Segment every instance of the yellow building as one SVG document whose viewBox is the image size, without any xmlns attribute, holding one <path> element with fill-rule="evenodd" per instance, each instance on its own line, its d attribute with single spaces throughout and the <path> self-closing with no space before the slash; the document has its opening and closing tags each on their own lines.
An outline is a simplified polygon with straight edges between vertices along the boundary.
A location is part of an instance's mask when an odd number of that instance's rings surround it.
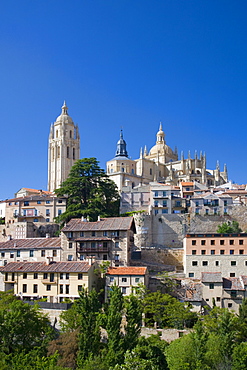
<svg viewBox="0 0 247 370">
<path fill-rule="evenodd" d="M 90 291 L 97 283 L 97 277 L 94 272 L 97 265 L 84 262 L 52 262 L 48 263 L 42 262 L 12 262 L 1 268 L 1 273 L 4 275 L 5 291 L 13 289 L 15 294 L 26 300 L 47 299 L 48 302 L 55 303 L 63 302 L 65 298 L 73 300 L 79 297 L 79 293 L 84 287 Z"/>
</svg>

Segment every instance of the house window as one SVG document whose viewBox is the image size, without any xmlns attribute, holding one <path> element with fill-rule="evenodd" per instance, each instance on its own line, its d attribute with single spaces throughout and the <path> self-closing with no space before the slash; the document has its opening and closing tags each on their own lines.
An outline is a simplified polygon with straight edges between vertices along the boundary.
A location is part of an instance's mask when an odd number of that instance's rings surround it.
<svg viewBox="0 0 247 370">
<path fill-rule="evenodd" d="M 228 303 L 228 308 L 232 308 L 232 303 Z"/>
<path fill-rule="evenodd" d="M 114 277 L 110 277 L 110 282 L 114 282 Z"/>
<path fill-rule="evenodd" d="M 211 250 L 211 255 L 214 255 L 215 254 L 215 250 Z"/>
<path fill-rule="evenodd" d="M 71 250 L 72 246 L 72 242 L 69 242 L 69 247 Z"/>
<path fill-rule="evenodd" d="M 122 287 L 122 294 L 126 294 L 127 290 L 127 288 L 126 287 Z"/>
<path fill-rule="evenodd" d="M 162 209 L 162 214 L 168 214 L 168 209 Z"/>
<path fill-rule="evenodd" d="M 206 254 L 206 250 L 201 250 L 201 254 L 204 255 Z"/>
<path fill-rule="evenodd" d="M 230 250 L 230 254 L 233 255 L 234 254 L 234 250 Z"/>
<path fill-rule="evenodd" d="M 230 273 L 230 277 L 235 277 L 235 273 Z"/>
<path fill-rule="evenodd" d="M 16 280 L 15 279 L 15 273 L 12 273 L 12 281 Z"/>
<path fill-rule="evenodd" d="M 14 253 L 11 252 L 10 254 L 10 258 L 14 258 Z"/>
<path fill-rule="evenodd" d="M 104 254 L 103 256 L 103 260 L 108 260 L 108 258 L 107 254 Z"/>
<path fill-rule="evenodd" d="M 127 278 L 123 277 L 125 278 L 122 278 L 122 282 L 127 282 Z"/>
<path fill-rule="evenodd" d="M 219 302 L 220 302 L 221 298 L 220 300 L 220 297 L 216 297 L 216 301 Z"/>
<path fill-rule="evenodd" d="M 92 231 L 92 236 L 95 236 L 95 231 Z"/>
<path fill-rule="evenodd" d="M 66 285 L 66 294 L 69 294 L 69 285 Z"/>
<path fill-rule="evenodd" d="M 215 266 L 219 266 L 219 261 L 215 261 Z"/>
<path fill-rule="evenodd" d="M 243 244 L 244 241 L 243 240 L 239 240 L 239 245 L 243 245 L 244 243 Z"/>
<path fill-rule="evenodd" d="M 231 296 L 232 298 L 236 298 L 237 296 L 237 291 L 236 290 L 232 290 L 231 292 Z"/>
<path fill-rule="evenodd" d="M 82 230 L 80 233 L 80 237 L 84 237 L 84 232 Z"/>
<path fill-rule="evenodd" d="M 46 216 L 50 216 L 50 209 L 46 209 Z"/>
<path fill-rule="evenodd" d="M 60 285 L 60 294 L 63 294 L 63 285 Z"/>
<path fill-rule="evenodd" d="M 66 273 L 66 280 L 70 279 L 69 278 L 69 273 Z"/>
<path fill-rule="evenodd" d="M 202 261 L 202 266 L 207 266 L 208 265 L 208 261 Z"/>
<path fill-rule="evenodd" d="M 196 261 L 192 261 L 192 266 L 197 266 L 198 264 L 198 262 Z"/>
<path fill-rule="evenodd" d="M 24 206 L 29 206 L 29 201 L 24 201 Z"/>
<path fill-rule="evenodd" d="M 230 245 L 234 245 L 234 240 L 231 240 L 229 241 Z"/>
<path fill-rule="evenodd" d="M 78 273 L 78 280 L 82 280 L 83 278 L 83 274 L 82 273 Z"/>
<path fill-rule="evenodd" d="M 225 250 L 220 250 L 220 254 L 223 255 L 225 254 Z"/>
<path fill-rule="evenodd" d="M 47 280 L 48 276 L 48 273 L 44 273 L 43 275 L 43 279 L 46 280 Z"/>
<path fill-rule="evenodd" d="M 50 273 L 50 282 L 54 282 L 54 273 Z"/>
<path fill-rule="evenodd" d="M 206 243 L 206 241 L 205 240 L 201 240 L 201 245 L 205 245 Z"/>
<path fill-rule="evenodd" d="M 152 175 L 152 168 L 150 168 L 150 175 Z"/>
<path fill-rule="evenodd" d="M 35 222 L 38 222 L 38 219 L 36 218 L 35 217 L 33 221 Z"/>
<path fill-rule="evenodd" d="M 37 204 L 41 204 L 41 201 L 39 200 L 38 199 Z"/>
<path fill-rule="evenodd" d="M 115 242 L 115 248 L 119 248 L 119 242 Z"/>
<path fill-rule="evenodd" d="M 50 219 L 48 218 L 46 218 L 46 222 L 50 222 Z"/>
<path fill-rule="evenodd" d="M 141 278 L 135 278 L 135 283 L 139 283 L 140 279 Z"/>
<path fill-rule="evenodd" d="M 63 279 L 64 275 L 63 273 L 60 273 L 60 279 Z"/>
<path fill-rule="evenodd" d="M 209 289 L 214 289 L 214 283 L 210 283 L 209 285 Z"/>
<path fill-rule="evenodd" d="M 242 250 L 239 250 L 239 254 L 244 254 L 244 250 L 240 249 Z"/>
<path fill-rule="evenodd" d="M 167 207 L 167 201 L 165 199 L 163 202 L 163 207 Z"/>
<path fill-rule="evenodd" d="M 4 258 L 5 256 L 5 252 L 1 252 L 1 257 Z"/>
<path fill-rule="evenodd" d="M 51 291 L 51 285 L 49 284 L 47 284 L 46 289 L 46 291 Z"/>
<path fill-rule="evenodd" d="M 8 281 L 8 273 L 5 273 L 5 281 Z"/>
<path fill-rule="evenodd" d="M 38 273 L 34 273 L 34 274 L 33 278 L 36 279 L 38 279 Z"/>
<path fill-rule="evenodd" d="M 46 204 L 50 204 L 50 200 L 46 200 Z"/>
<path fill-rule="evenodd" d="M 75 158 L 75 148 L 73 148 L 73 161 Z"/>
<path fill-rule="evenodd" d="M 197 250 L 196 252 L 196 250 L 192 250 L 192 255 L 196 255 Z"/>
<path fill-rule="evenodd" d="M 107 236 L 107 231 L 103 231 L 103 236 Z"/>
<path fill-rule="evenodd" d="M 23 279 L 27 279 L 27 273 L 23 273 Z"/>
<path fill-rule="evenodd" d="M 194 273 L 191 272 L 187 275 L 191 278 L 195 277 L 194 276 Z"/>
<path fill-rule="evenodd" d="M 81 292 L 82 290 L 82 285 L 78 285 L 78 292 Z"/>
<path fill-rule="evenodd" d="M 225 244 L 225 240 L 220 240 L 220 245 L 224 245 Z"/>
<path fill-rule="evenodd" d="M 20 250 L 17 250 L 17 257 L 20 257 Z"/>
<path fill-rule="evenodd" d="M 33 293 L 38 293 L 38 286 L 39 285 L 35 284 L 33 286 Z"/>
<path fill-rule="evenodd" d="M 31 257 L 35 256 L 34 255 L 34 251 L 32 250 L 30 250 L 29 255 Z"/>
<path fill-rule="evenodd" d="M 41 257 L 45 257 L 45 250 L 41 250 Z"/>
<path fill-rule="evenodd" d="M 69 158 L 69 147 L 67 147 L 67 158 Z"/>
<path fill-rule="evenodd" d="M 231 266 L 236 266 L 236 261 L 231 261 Z"/>
<path fill-rule="evenodd" d="M 72 261 L 73 259 L 73 255 L 68 255 L 68 261 Z"/>
<path fill-rule="evenodd" d="M 196 240 L 192 240 L 192 245 L 196 245 Z"/>
<path fill-rule="evenodd" d="M 58 209 L 58 216 L 62 214 L 62 210 L 60 209 Z"/>
<path fill-rule="evenodd" d="M 27 291 L 27 284 L 23 284 L 23 288 L 22 289 L 23 293 L 26 293 Z"/>
<path fill-rule="evenodd" d="M 215 245 L 215 240 L 212 240 L 210 241 L 211 245 Z"/>
</svg>

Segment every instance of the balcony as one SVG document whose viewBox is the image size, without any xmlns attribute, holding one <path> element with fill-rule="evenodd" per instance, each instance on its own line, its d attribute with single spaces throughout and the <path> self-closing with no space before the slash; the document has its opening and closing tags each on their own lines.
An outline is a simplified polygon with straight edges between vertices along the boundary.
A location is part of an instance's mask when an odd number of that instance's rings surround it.
<svg viewBox="0 0 247 370">
<path fill-rule="evenodd" d="M 107 252 L 109 251 L 109 247 L 97 246 L 99 247 L 92 247 L 88 246 L 90 247 L 80 247 L 76 250 L 80 253 L 102 253 Z"/>
<path fill-rule="evenodd" d="M 56 279 L 55 279 L 52 281 L 51 281 L 48 279 L 43 279 L 40 281 L 44 284 L 53 284 L 53 285 L 57 283 Z"/>
</svg>

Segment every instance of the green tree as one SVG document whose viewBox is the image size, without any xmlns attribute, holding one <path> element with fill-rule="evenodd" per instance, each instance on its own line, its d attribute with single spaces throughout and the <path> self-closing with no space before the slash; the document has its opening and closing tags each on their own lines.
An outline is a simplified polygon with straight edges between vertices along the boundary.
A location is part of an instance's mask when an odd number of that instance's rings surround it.
<svg viewBox="0 0 247 370">
<path fill-rule="evenodd" d="M 105 171 L 99 167 L 98 162 L 95 158 L 85 158 L 75 162 L 71 169 L 69 176 L 55 192 L 59 196 L 67 196 L 67 209 L 62 215 L 57 218 L 57 221 L 61 223 L 67 222 L 72 218 L 89 217 L 91 221 L 96 221 L 99 215 L 103 217 L 112 216 L 119 216 L 119 200 L 120 198 L 115 183 L 111 180 L 109 178 Z"/>
<path fill-rule="evenodd" d="M 242 230 L 239 226 L 239 223 L 236 221 L 231 221 L 233 222 L 227 221 L 229 222 L 225 222 L 220 225 L 218 225 L 217 232 L 218 233 L 225 234 L 238 233 L 242 232 Z"/>
<path fill-rule="evenodd" d="M 79 348 L 77 361 L 79 366 L 82 366 L 85 360 L 89 358 L 91 354 L 98 355 L 100 348 L 100 338 L 99 313 L 101 306 L 100 302 L 98 298 L 98 293 L 94 290 L 88 293 L 85 289 L 80 292 L 80 298 L 76 303 L 76 307 L 78 312 L 79 322 L 79 329 L 80 327 L 79 336 Z"/>
<path fill-rule="evenodd" d="M 142 306 L 140 300 L 134 295 L 132 294 L 125 298 L 124 304 L 125 310 L 125 315 L 127 323 L 125 327 L 125 334 L 124 338 L 125 346 L 125 350 L 131 350 L 136 346 L 141 331 L 142 317 Z"/>
<path fill-rule="evenodd" d="M 35 347 L 39 347 L 45 349 L 49 340 L 53 339 L 54 335 L 54 331 L 46 315 L 42 314 L 38 306 L 31 306 L 22 302 L 21 300 L 12 300 L 11 296 L 8 296 L 9 304 L 3 303 L 3 300 L 0 301 L 0 348 L 3 353 L 7 354 L 11 354 L 15 352 L 29 351 Z"/>
<path fill-rule="evenodd" d="M 148 326 L 152 326 L 156 323 L 161 328 L 168 327 L 182 329 L 185 327 L 192 327 L 197 320 L 197 315 L 193 312 L 191 312 L 189 306 L 184 304 L 168 294 L 163 294 L 159 291 L 147 294 L 144 298 L 143 303 L 144 305 L 145 321 Z"/>
<path fill-rule="evenodd" d="M 123 363 L 124 351 L 124 341 L 122 329 L 123 304 L 123 297 L 120 288 L 116 286 L 113 286 L 110 292 L 109 299 L 109 304 L 107 308 L 106 323 L 105 327 L 107 332 L 108 339 L 107 344 L 107 348 L 106 363 L 110 366 L 114 366 L 119 363 Z"/>
</svg>

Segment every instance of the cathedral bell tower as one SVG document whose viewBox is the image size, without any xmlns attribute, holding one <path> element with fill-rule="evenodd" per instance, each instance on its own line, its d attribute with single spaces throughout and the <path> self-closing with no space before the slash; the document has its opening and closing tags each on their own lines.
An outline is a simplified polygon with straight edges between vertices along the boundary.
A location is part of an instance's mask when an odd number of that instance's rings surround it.
<svg viewBox="0 0 247 370">
<path fill-rule="evenodd" d="M 48 158 L 48 191 L 52 192 L 56 189 L 59 188 L 62 182 L 66 180 L 74 163 L 80 158 L 80 140 L 78 126 L 74 124 L 73 120 L 68 114 L 68 108 L 65 102 L 62 107 L 62 112 L 60 116 L 58 116 L 54 124 L 51 124 L 49 137 Z"/>
</svg>

